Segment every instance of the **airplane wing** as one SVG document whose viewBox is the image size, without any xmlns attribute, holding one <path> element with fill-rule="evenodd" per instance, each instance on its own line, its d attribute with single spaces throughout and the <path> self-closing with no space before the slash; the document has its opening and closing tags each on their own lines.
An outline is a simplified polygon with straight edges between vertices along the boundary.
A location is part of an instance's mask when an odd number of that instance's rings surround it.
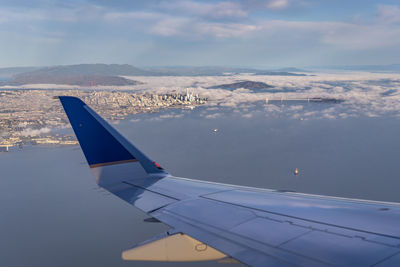
<svg viewBox="0 0 400 267">
<path fill-rule="evenodd" d="M 98 185 L 150 215 L 149 221 L 160 221 L 171 227 L 169 231 L 153 238 L 123 252 L 122 257 L 127 260 L 154 261 L 188 261 L 219 260 L 223 262 L 239 262 L 252 266 L 400 266 L 400 204 L 339 198 L 229 185 L 175 177 L 166 172 L 162 167 L 147 157 L 83 102 L 79 98 L 63 96 L 60 99 L 92 172 Z"/>
</svg>

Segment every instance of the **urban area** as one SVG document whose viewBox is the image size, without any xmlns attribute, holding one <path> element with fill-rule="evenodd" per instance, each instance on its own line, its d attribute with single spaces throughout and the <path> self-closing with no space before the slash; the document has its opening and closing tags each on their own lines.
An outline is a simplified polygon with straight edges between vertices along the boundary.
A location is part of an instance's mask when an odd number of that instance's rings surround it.
<svg viewBox="0 0 400 267">
<path fill-rule="evenodd" d="M 205 104 L 208 98 L 202 98 L 190 91 L 161 94 L 141 92 L 102 90 L 104 91 L 64 90 L 55 90 L 24 89 L 20 90 L 0 90 L 0 152 L 4 152 L 21 149 L 27 145 L 73 145 L 78 143 L 73 134 L 63 134 L 62 129 L 68 127 L 68 121 L 60 103 L 56 96 L 63 95 L 75 96 L 79 97 L 88 104 L 102 116 L 109 120 L 119 120 L 124 119 L 128 116 L 140 113 L 150 113 L 157 112 L 163 109 L 172 108 L 193 108 L 198 105 Z"/>
</svg>

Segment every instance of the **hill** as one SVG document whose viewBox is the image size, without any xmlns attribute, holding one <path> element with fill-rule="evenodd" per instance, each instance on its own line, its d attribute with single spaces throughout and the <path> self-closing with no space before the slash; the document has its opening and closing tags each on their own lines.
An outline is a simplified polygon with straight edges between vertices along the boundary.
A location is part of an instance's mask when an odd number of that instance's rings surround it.
<svg viewBox="0 0 400 267">
<path fill-rule="evenodd" d="M 136 81 L 117 76 L 93 75 L 22 75 L 24 76 L 19 76 L 10 81 L 3 82 L 2 85 L 13 85 L 17 86 L 27 84 L 51 84 L 66 85 L 89 86 L 101 85 L 104 86 L 115 86 L 136 85 L 141 83 Z"/>
<path fill-rule="evenodd" d="M 245 73 L 255 75 L 269 75 L 292 76 L 304 76 L 305 74 L 294 73 L 285 71 L 272 71 L 247 68 L 220 67 L 216 66 L 194 67 L 185 66 L 179 67 L 158 67 L 142 69 L 126 64 L 79 64 L 75 65 L 66 65 L 43 67 L 4 68 L 0 70 L 0 85 L 46 84 L 92 85 L 134 85 L 139 83 L 119 76 L 218 76 L 242 74 Z"/>
<path fill-rule="evenodd" d="M 75 65 L 55 66 L 31 69 L 29 68 L 24 73 L 23 68 L 15 68 L 13 78 L 0 83 L 0 85 L 14 85 L 16 86 L 26 84 L 55 84 L 70 85 L 87 86 L 94 85 L 113 86 L 135 85 L 139 83 L 139 82 L 120 77 L 120 75 L 132 76 L 148 74 L 148 72 L 127 64 L 123 65 L 113 64 L 81 64 Z"/>
<path fill-rule="evenodd" d="M 268 89 L 274 87 L 272 86 L 262 82 L 248 81 L 239 81 L 241 82 L 237 82 L 229 84 L 223 84 L 215 86 L 209 87 L 211 89 L 216 89 L 235 90 L 241 88 L 252 90 L 263 90 Z"/>
<path fill-rule="evenodd" d="M 13 67 L 9 68 L 0 68 L 0 79 L 5 80 L 12 79 L 13 76 L 23 73 L 33 71 L 40 68 L 41 67 Z"/>
<path fill-rule="evenodd" d="M 46 67 L 23 73 L 17 74 L 14 78 L 18 78 L 26 76 L 57 76 L 80 75 L 102 75 L 111 76 L 118 75 L 129 76 L 136 76 L 147 75 L 151 73 L 150 71 L 143 70 L 132 66 L 127 64 L 81 64 L 77 65 L 70 65 L 54 66 Z"/>
</svg>

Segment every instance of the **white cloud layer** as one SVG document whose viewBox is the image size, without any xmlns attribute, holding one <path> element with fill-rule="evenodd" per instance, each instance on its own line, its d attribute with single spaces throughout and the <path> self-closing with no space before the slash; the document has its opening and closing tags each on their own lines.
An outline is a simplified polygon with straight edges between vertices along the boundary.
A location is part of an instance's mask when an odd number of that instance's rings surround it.
<svg viewBox="0 0 400 267">
<path fill-rule="evenodd" d="M 244 117 L 251 116 L 249 110 L 254 103 L 265 103 L 267 98 L 269 104 L 265 104 L 265 111 L 269 114 L 275 114 L 284 113 L 296 119 L 323 118 L 329 119 L 359 116 L 367 116 L 371 117 L 388 115 L 393 116 L 400 116 L 400 74 L 356 72 L 343 72 L 335 74 L 321 73 L 314 73 L 316 76 L 261 76 L 247 75 L 225 76 L 189 77 L 133 77 L 145 84 L 135 87 L 135 90 L 151 90 L 159 94 L 179 92 L 185 94 L 187 88 L 193 93 L 209 99 L 209 107 L 204 115 L 208 119 L 216 118 L 220 116 L 219 108 L 231 108 L 242 113 Z M 237 82 L 237 81 L 248 80 L 263 82 L 273 86 L 273 92 L 263 91 L 253 91 L 246 89 L 237 89 L 233 91 L 218 89 L 206 89 L 216 85 Z M 344 102 L 335 104 L 308 104 L 304 101 L 297 104 L 284 101 L 288 99 L 307 99 L 310 98 L 332 98 L 345 100 Z M 319 110 L 313 110 L 316 106 Z"/>
<path fill-rule="evenodd" d="M 33 129 L 29 128 L 25 129 L 22 131 L 20 133 L 21 136 L 37 136 L 43 134 L 50 133 L 51 131 L 51 129 L 47 127 L 43 127 L 45 128 L 37 129 Z"/>
</svg>

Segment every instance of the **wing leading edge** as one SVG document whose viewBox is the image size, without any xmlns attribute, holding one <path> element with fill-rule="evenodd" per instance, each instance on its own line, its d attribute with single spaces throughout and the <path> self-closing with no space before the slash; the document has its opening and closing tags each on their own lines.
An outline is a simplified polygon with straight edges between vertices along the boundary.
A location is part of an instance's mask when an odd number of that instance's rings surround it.
<svg viewBox="0 0 400 267">
<path fill-rule="evenodd" d="M 286 193 L 269 190 L 206 182 L 171 176 L 157 164 L 147 157 L 83 102 L 78 98 L 62 96 L 60 100 L 68 117 L 96 181 L 100 186 L 171 227 L 170 231 L 124 252 L 122 258 L 132 260 L 178 261 L 197 261 L 202 260 L 235 259 L 245 264 L 255 266 L 400 266 L 400 205 L 395 203 L 374 202 L 294 193 Z"/>
</svg>

